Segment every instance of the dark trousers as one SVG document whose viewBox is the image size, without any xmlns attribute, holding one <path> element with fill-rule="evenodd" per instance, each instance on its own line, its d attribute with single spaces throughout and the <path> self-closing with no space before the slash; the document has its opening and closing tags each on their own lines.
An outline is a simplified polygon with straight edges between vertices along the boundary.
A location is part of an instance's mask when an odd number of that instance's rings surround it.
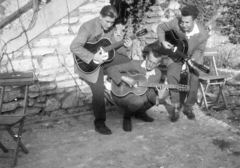
<svg viewBox="0 0 240 168">
<path fill-rule="evenodd" d="M 104 77 L 105 71 L 108 67 L 119 64 L 129 62 L 130 60 L 129 58 L 123 55 L 121 55 L 117 53 L 115 53 L 115 57 L 114 58 L 111 62 L 105 63 L 100 66 L 100 70 L 98 78 L 96 83 L 87 82 L 91 89 L 92 93 L 92 103 L 93 111 L 95 118 L 94 123 L 96 127 L 100 126 L 105 124 L 106 118 L 106 113 L 104 95 Z"/>
<path fill-rule="evenodd" d="M 112 97 L 116 104 L 124 109 L 124 118 L 129 119 L 137 113 L 139 114 L 144 113 L 153 106 L 155 105 L 156 101 L 156 97 L 157 95 L 154 89 L 148 89 L 146 93 L 140 96 L 136 95 L 133 93 L 131 93 L 123 97 L 118 97 L 112 94 Z"/>
<path fill-rule="evenodd" d="M 190 73 L 189 85 L 190 89 L 189 92 L 182 92 L 171 90 L 170 89 L 170 94 L 172 103 L 181 103 L 185 105 L 185 106 L 192 107 L 197 101 L 197 95 L 199 84 L 199 78 L 195 75 L 192 73 Z M 169 84 L 173 84 L 178 85 L 180 81 L 180 76 L 182 67 L 182 63 L 176 63 L 174 62 L 169 65 L 167 72 L 167 80 Z M 187 96 L 187 100 L 185 102 L 185 100 Z"/>
</svg>

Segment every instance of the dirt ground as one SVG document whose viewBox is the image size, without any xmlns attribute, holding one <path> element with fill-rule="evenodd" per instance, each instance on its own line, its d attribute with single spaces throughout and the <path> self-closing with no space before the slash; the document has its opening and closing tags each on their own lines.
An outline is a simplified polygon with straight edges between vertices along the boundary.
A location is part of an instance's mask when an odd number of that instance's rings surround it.
<svg viewBox="0 0 240 168">
<path fill-rule="evenodd" d="M 240 130 L 240 103 L 239 96 L 226 96 L 226 98 L 228 102 L 228 109 L 226 109 L 224 105 L 222 99 L 219 104 L 220 105 L 211 106 L 211 107 L 208 111 L 203 108 L 202 109 L 205 114 L 209 116 L 211 116 L 228 124 L 239 128 Z M 216 99 L 216 95 L 209 97 L 209 100 L 214 100 Z"/>
<path fill-rule="evenodd" d="M 86 114 L 75 117 L 39 123 L 26 124 L 22 140 L 31 153 L 26 155 L 20 151 L 17 168 L 240 168 L 240 133 L 233 127 L 211 117 L 206 115 L 196 107 L 195 109 L 196 121 L 191 121 L 182 115 L 179 121 L 175 123 L 171 123 L 168 118 L 168 115 L 163 106 L 152 108 L 148 113 L 156 120 L 152 123 L 145 123 L 137 119 L 133 119 L 133 128 L 132 132 L 124 132 L 122 129 L 122 116 L 114 110 L 107 114 L 107 125 L 112 129 L 113 135 L 103 135 L 99 134 L 94 131 L 92 114 Z M 4 154 L 0 149 L 0 167 L 5 168 L 10 167 L 11 159 L 8 154 Z M 4 131 L 0 140 L 6 145 L 10 147 L 12 141 Z"/>
</svg>

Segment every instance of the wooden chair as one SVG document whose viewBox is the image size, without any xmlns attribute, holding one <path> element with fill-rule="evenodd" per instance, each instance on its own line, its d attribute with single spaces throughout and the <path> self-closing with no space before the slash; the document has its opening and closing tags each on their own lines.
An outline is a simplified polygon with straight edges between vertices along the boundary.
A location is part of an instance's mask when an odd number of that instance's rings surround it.
<svg viewBox="0 0 240 168">
<path fill-rule="evenodd" d="M 205 108 L 208 110 L 211 105 L 215 105 L 218 103 L 220 96 L 222 97 L 225 107 L 228 108 L 228 105 L 224 94 L 223 89 L 225 85 L 226 80 L 230 78 L 230 76 L 224 75 L 219 75 L 217 68 L 216 63 L 215 57 L 218 56 L 218 50 L 216 49 L 207 49 L 204 53 L 204 57 L 208 59 L 210 63 L 210 64 L 211 70 L 209 75 L 200 75 L 199 79 L 200 89 L 202 96 L 200 102 L 198 102 L 199 106 L 201 106 L 204 101 Z M 207 95 L 209 92 L 210 91 L 209 86 L 218 87 L 218 93 L 216 98 L 214 102 L 211 102 L 207 100 Z"/>
<path fill-rule="evenodd" d="M 19 146 L 26 155 L 28 153 L 28 151 L 21 141 L 22 133 L 23 132 L 24 120 L 26 115 L 26 111 L 28 99 L 28 96 L 29 86 L 33 84 L 36 80 L 36 79 L 35 75 L 31 72 L 29 73 L 16 72 L 12 73 L 8 73 L 0 74 L 0 87 L 1 91 L 0 98 L 1 98 L 0 103 L 0 127 L 3 127 L 10 135 L 16 143 L 14 147 L 13 158 L 12 167 L 16 166 L 18 153 L 19 151 Z M 24 103 L 22 114 L 14 115 L 7 114 L 3 114 L 2 110 L 4 97 L 5 89 L 6 86 L 25 86 Z M 9 151 L 0 141 L 0 147 L 3 151 L 4 153 L 8 153 Z M 17 133 L 15 133 L 11 128 L 17 124 L 19 124 L 19 125 Z"/>
</svg>

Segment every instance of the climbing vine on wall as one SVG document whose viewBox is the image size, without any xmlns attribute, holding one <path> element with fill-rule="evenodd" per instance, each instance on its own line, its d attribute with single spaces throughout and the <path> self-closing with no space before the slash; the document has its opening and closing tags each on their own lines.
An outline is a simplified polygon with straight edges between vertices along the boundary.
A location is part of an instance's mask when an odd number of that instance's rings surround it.
<svg viewBox="0 0 240 168">
<path fill-rule="evenodd" d="M 211 26 L 210 27 L 221 32 L 224 35 L 228 36 L 231 43 L 235 44 L 240 43 L 240 5 L 239 0 L 203 0 L 199 1 L 193 0 L 175 0 L 180 3 L 182 8 L 185 5 L 194 5 L 199 9 L 200 13 L 198 19 L 201 23 L 207 27 Z M 119 16 L 119 21 L 127 26 L 127 28 L 131 27 L 133 32 L 136 32 L 142 24 L 142 19 L 144 18 L 145 14 L 149 9 L 149 7 L 155 4 L 157 0 L 110 0 L 110 3 L 118 9 L 120 17 Z M 165 9 L 171 0 L 167 0 L 159 5 L 164 9 Z M 165 4 L 166 6 L 161 6 Z"/>
<path fill-rule="evenodd" d="M 144 18 L 144 14 L 149 10 L 149 7 L 155 4 L 155 0 L 110 0 L 110 3 L 116 7 L 119 13 L 119 17 L 118 22 L 120 22 L 125 25 L 128 30 L 132 28 L 132 32 L 135 33 L 140 27 L 142 23 L 142 19 Z"/>
</svg>

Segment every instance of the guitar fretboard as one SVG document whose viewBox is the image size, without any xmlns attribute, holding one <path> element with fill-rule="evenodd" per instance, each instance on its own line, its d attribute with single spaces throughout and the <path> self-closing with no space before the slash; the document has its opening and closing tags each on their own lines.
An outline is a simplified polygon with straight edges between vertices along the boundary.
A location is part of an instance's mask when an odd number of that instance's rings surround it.
<svg viewBox="0 0 240 168">
<path fill-rule="evenodd" d="M 176 89 L 185 90 L 185 91 L 189 90 L 189 86 L 185 85 L 181 85 L 167 84 L 163 84 L 155 83 L 149 84 L 150 83 L 146 84 L 140 84 L 139 87 L 159 87 L 163 88 L 167 89 L 165 88 Z"/>
<path fill-rule="evenodd" d="M 124 41 L 125 40 L 121 40 L 121 41 L 114 43 L 104 48 L 104 51 L 107 52 L 108 52 L 123 45 Z M 136 37 L 136 35 L 133 35 L 129 37 L 131 40 L 135 39 Z"/>
</svg>

